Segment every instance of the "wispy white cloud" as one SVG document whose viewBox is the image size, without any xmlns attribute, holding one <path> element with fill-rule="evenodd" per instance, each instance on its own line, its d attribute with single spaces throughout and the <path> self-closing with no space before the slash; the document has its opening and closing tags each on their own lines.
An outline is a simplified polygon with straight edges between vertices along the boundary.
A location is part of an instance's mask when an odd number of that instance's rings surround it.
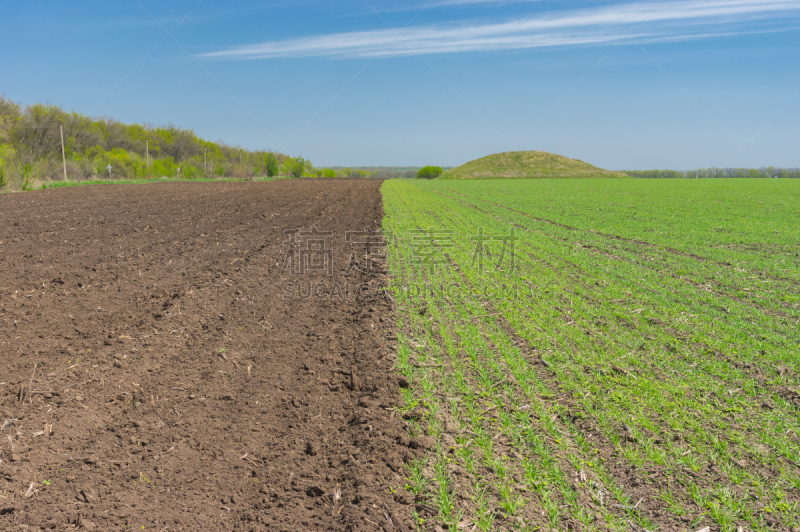
<svg viewBox="0 0 800 532">
<path fill-rule="evenodd" d="M 350 58 L 379 56 L 390 57 L 418 54 L 434 54 L 479 51 L 489 51 L 576 45 L 600 44 L 617 41 L 626 36 L 645 42 L 671 41 L 692 38 L 705 38 L 758 31 L 775 31 L 774 23 L 795 22 L 800 13 L 800 0 L 680 0 L 676 1 L 625 3 L 573 11 L 562 11 L 497 23 L 419 26 L 406 28 L 400 32 L 388 29 L 305 37 L 241 46 L 203 54 L 205 58 L 244 59 L 287 57 L 321 57 Z M 774 24 L 767 28 L 753 28 L 758 22 Z M 712 24 L 717 30 L 708 29 Z"/>
<path fill-rule="evenodd" d="M 543 1 L 541 0 L 432 0 L 427 7 L 442 6 L 472 5 L 483 4 L 491 4 L 498 5 L 529 2 Z"/>
</svg>

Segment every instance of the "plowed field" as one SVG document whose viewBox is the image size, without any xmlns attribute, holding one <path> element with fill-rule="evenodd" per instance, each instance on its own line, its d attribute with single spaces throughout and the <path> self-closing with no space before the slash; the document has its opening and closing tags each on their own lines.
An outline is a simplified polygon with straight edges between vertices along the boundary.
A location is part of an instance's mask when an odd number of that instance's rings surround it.
<svg viewBox="0 0 800 532">
<path fill-rule="evenodd" d="M 113 530 L 365 530 L 401 528 L 389 485 L 402 485 L 403 461 L 413 455 L 401 421 L 390 412 L 398 396 L 398 382 L 392 371 L 394 355 L 391 306 L 383 299 L 302 296 L 302 283 L 346 283 L 378 289 L 381 277 L 345 271 L 351 252 L 344 231 L 380 228 L 383 215 L 379 181 L 295 181 L 266 183 L 178 183 L 125 186 L 76 187 L 0 197 L 0 489 L 0 529 Z M 285 284 L 300 279 L 285 268 L 284 229 L 328 230 L 332 276 L 323 271 L 306 272 L 295 298 Z"/>
</svg>

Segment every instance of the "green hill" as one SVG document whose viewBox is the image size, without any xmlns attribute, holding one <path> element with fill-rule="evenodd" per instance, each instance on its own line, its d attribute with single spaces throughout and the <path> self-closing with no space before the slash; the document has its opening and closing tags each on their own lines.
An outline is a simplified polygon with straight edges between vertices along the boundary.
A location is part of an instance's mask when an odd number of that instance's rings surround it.
<svg viewBox="0 0 800 532">
<path fill-rule="evenodd" d="M 629 177 L 623 173 L 604 170 L 584 162 L 559 155 L 540 151 L 520 151 L 495 154 L 474 160 L 446 171 L 439 179 L 513 178 L 575 178 L 604 177 L 620 178 Z"/>
</svg>

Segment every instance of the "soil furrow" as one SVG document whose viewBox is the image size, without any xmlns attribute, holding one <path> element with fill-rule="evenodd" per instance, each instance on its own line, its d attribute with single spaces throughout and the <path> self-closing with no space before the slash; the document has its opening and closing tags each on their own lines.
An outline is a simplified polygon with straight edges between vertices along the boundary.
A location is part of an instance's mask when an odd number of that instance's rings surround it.
<svg viewBox="0 0 800 532">
<path fill-rule="evenodd" d="M 0 427 L 8 420 L 0 435 L 0 529 L 21 525 L 60 530 L 70 525 L 102 530 L 145 529 L 166 530 L 374 530 L 373 522 L 390 529 L 384 502 L 397 519 L 400 513 L 389 488 L 401 484 L 402 462 L 409 452 L 402 421 L 390 415 L 400 396 L 392 368 L 395 335 L 392 305 L 384 299 L 337 297 L 331 290 L 337 282 L 343 292 L 364 284 L 367 297 L 382 285 L 381 277 L 353 270 L 346 273 L 352 250 L 345 233 L 369 227 L 379 231 L 383 214 L 379 180 L 282 181 L 267 183 L 181 183 L 67 188 L 0 197 L 0 224 L 5 242 L 0 268 Z M 333 267 L 327 272 L 312 268 L 299 276 L 285 269 L 287 230 L 315 228 L 332 233 L 322 239 Z M 312 283 L 318 296 L 300 296 Z"/>
</svg>

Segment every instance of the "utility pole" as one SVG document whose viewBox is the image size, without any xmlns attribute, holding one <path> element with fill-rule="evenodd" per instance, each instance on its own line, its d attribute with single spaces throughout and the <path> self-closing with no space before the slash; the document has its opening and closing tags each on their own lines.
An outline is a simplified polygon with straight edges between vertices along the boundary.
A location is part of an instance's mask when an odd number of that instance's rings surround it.
<svg viewBox="0 0 800 532">
<path fill-rule="evenodd" d="M 146 177 L 150 178 L 149 177 L 149 139 L 146 139 Z"/>
<path fill-rule="evenodd" d="M 67 175 L 65 159 L 65 150 L 63 134 L 63 125 L 60 124 L 61 143 L 62 151 L 62 159 L 64 175 L 64 181 L 67 181 Z"/>
</svg>

